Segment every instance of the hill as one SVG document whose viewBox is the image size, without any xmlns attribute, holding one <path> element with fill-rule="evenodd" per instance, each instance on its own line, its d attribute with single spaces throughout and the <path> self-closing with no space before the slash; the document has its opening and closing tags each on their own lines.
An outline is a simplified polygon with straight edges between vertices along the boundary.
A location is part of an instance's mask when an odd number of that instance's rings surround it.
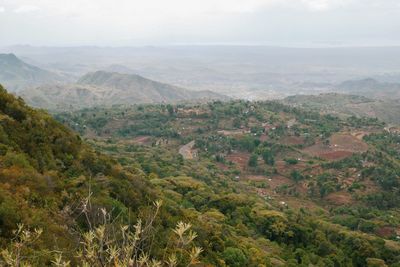
<svg viewBox="0 0 400 267">
<path fill-rule="evenodd" d="M 39 241 L 35 243 L 34 249 L 39 257 L 30 257 L 33 249 L 26 246 L 31 241 L 26 235 L 24 240 L 16 238 L 21 242 L 20 250 L 21 258 L 15 260 L 22 262 L 26 260 L 24 256 L 29 255 L 29 262 L 34 266 L 49 266 L 55 255 L 43 252 L 47 249 L 59 249 L 68 254 L 69 249 L 76 246 L 79 239 L 78 232 L 87 231 L 88 224 L 83 216 L 81 203 L 91 194 L 90 201 L 91 208 L 87 211 L 88 219 L 94 223 L 97 219 L 98 207 L 103 207 L 109 211 L 119 209 L 118 213 L 123 217 L 128 216 L 129 210 L 137 212 L 139 207 L 147 205 L 147 199 L 152 197 L 151 188 L 143 177 L 131 171 L 125 170 L 114 160 L 96 152 L 82 141 L 80 137 L 70 130 L 54 120 L 51 116 L 46 113 L 32 109 L 25 105 L 23 101 L 7 93 L 0 84 L 0 241 L 1 249 L 0 266 L 10 266 L 10 260 L 7 255 L 14 259 L 14 246 L 10 241 L 15 237 L 17 224 L 25 225 L 24 232 L 38 228 L 44 229 Z M 130 200 L 124 198 L 123 194 L 129 194 Z"/>
<path fill-rule="evenodd" d="M 135 74 L 124 74 L 98 71 L 96 72 L 87 74 L 78 80 L 78 84 L 85 85 L 89 85 L 109 88 L 119 90 L 120 95 L 114 97 L 120 100 L 125 99 L 126 103 L 143 103 L 166 102 L 199 99 L 217 99 L 224 98 L 220 95 L 209 91 L 192 91 L 167 84 L 154 81 Z"/>
<path fill-rule="evenodd" d="M 96 108 L 58 114 L 58 120 L 82 133 L 85 140 L 44 112 L 32 109 L 0 87 L 0 266 L 15 266 L 16 261 L 25 266 L 69 266 L 62 261 L 70 261 L 72 266 L 233 266 L 377 266 L 397 266 L 400 260 L 400 245 L 397 239 L 399 229 L 399 142 L 397 134 L 384 131 L 381 123 L 375 120 L 353 118 L 344 119 L 288 107 L 275 102 L 257 102 L 233 101 L 225 103 L 218 101 L 205 104 L 175 105 L 160 104 L 125 107 Z M 147 203 L 160 199 L 165 205 L 156 204 L 153 208 Z M 141 256 L 144 250 L 149 257 Z"/>
<path fill-rule="evenodd" d="M 249 102 L 245 101 L 215 102 L 204 104 L 178 105 L 141 105 L 130 107 L 96 108 L 58 114 L 55 118 L 78 131 L 95 147 L 127 166 L 138 164 L 149 176 L 151 183 L 183 206 L 189 216 L 200 218 L 200 233 L 209 228 L 210 250 L 205 250 L 204 256 L 212 266 L 220 266 L 218 262 L 221 258 L 226 266 L 255 266 L 259 265 L 296 266 L 396 266 L 400 260 L 398 234 L 400 230 L 398 193 L 400 182 L 399 170 L 400 162 L 398 129 L 385 130 L 382 122 L 375 119 L 348 116 L 340 118 L 330 114 L 322 115 L 318 112 L 288 106 L 272 101 Z M 369 100 L 357 96 L 353 102 L 364 102 Z"/>
<path fill-rule="evenodd" d="M 33 89 L 25 90 L 19 94 L 32 106 L 55 110 L 77 109 L 87 107 L 120 105 L 127 104 L 173 102 L 196 100 L 227 99 L 227 97 L 208 91 L 192 91 L 166 84 L 147 79 L 138 75 L 114 73 L 102 71 L 98 71 L 93 73 L 89 73 L 80 78 L 76 84 L 64 85 L 49 85 L 37 87 Z"/>
<path fill-rule="evenodd" d="M 48 83 L 55 83 L 63 80 L 60 76 L 56 74 L 51 72 L 26 63 L 21 60 L 13 54 L 0 54 L 0 82 L 7 86 L 11 91 L 18 91 L 23 89 L 29 87 L 40 85 Z"/>
<path fill-rule="evenodd" d="M 103 71 L 108 72 L 110 72 L 115 73 L 113 72 L 124 74 L 135 74 L 135 70 L 132 69 L 123 65 L 117 64 L 113 64 L 103 69 Z"/>
<path fill-rule="evenodd" d="M 326 93 L 328 94 L 312 95 L 296 95 L 285 98 L 282 102 L 289 105 L 308 109 L 320 111 L 324 113 L 335 114 L 339 116 L 348 116 L 367 117 L 376 118 L 389 124 L 400 124 L 400 119 L 398 115 L 400 112 L 400 100 L 378 99 L 373 99 L 362 96 L 333 93 Z M 368 91 L 364 92 L 361 94 L 368 94 Z M 358 85 L 354 88 L 359 88 Z M 372 88 L 376 87 L 369 87 Z"/>
<path fill-rule="evenodd" d="M 365 78 L 367 79 L 355 80 L 351 80 L 345 81 L 336 86 L 336 88 L 345 93 L 350 94 L 354 94 L 363 95 L 369 97 L 383 99 L 389 99 L 391 100 L 396 99 L 400 99 L 400 83 L 395 83 L 381 82 L 371 78 Z"/>
<path fill-rule="evenodd" d="M 400 57 L 400 47 L 345 47 L 324 49 L 318 48 L 295 48 L 263 46 L 217 45 L 169 45 L 171 46 L 125 47 L 46 47 L 18 46 L 3 48 L 3 51 L 13 52 L 59 70 L 75 76 L 80 76 L 88 72 L 101 69 L 123 73 L 131 73 L 125 68 L 106 68 L 111 65 L 116 64 L 124 65 L 135 71 L 135 73 L 154 80 L 196 90 L 212 89 L 214 91 L 237 98 L 266 99 L 279 98 L 298 93 L 302 90 L 307 94 L 312 94 L 317 87 L 326 92 L 324 83 L 335 85 L 343 81 L 368 77 L 395 82 L 400 82 L 399 72 L 400 64 L 396 59 Z M 307 82 L 314 84 L 309 86 L 297 84 Z"/>
</svg>

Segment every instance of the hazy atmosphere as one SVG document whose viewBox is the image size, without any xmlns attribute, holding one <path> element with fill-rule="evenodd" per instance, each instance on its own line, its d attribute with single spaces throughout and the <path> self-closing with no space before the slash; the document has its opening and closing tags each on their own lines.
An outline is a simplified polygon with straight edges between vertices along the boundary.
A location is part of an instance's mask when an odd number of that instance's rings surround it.
<svg viewBox="0 0 400 267">
<path fill-rule="evenodd" d="M 0 267 L 306 267 L 400 267 L 400 0 L 49 0 L 0 0 Z"/>
<path fill-rule="evenodd" d="M 149 0 L 145 1 L 131 0 L 71 0 L 67 1 L 51 0 L 0 0 L 0 29 L 1 45 L 23 44 L 53 46 L 102 45 L 112 46 L 143 45 L 202 44 L 237 44 L 295 46 L 365 46 L 400 45 L 400 3 L 396 0 L 205 0 L 201 1 L 191 0 Z"/>
</svg>

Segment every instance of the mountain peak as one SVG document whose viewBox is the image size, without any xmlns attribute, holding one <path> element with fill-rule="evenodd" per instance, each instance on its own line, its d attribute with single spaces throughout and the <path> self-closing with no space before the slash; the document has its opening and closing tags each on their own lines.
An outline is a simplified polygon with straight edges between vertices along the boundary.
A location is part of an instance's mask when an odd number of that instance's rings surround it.
<svg viewBox="0 0 400 267">
<path fill-rule="evenodd" d="M 22 92 L 23 97 L 31 104 L 38 107 L 54 109 L 63 109 L 67 106 L 68 107 L 80 108 L 94 106 L 110 106 L 116 104 L 159 103 L 164 102 L 177 102 L 179 101 L 212 99 L 225 100 L 227 97 L 208 91 L 192 91 L 172 85 L 151 80 L 135 74 L 123 74 L 115 72 L 98 71 L 88 73 L 80 78 L 77 83 L 66 86 L 43 86 Z"/>
<path fill-rule="evenodd" d="M 21 61 L 16 55 L 12 53 L 7 53 L 9 54 L 0 54 L 0 59 L 3 60 L 10 60 Z"/>
<path fill-rule="evenodd" d="M 120 79 L 136 80 L 138 79 L 149 80 L 137 74 L 122 74 L 122 73 L 106 71 L 102 70 L 98 70 L 98 71 L 88 73 L 83 76 L 79 79 L 77 83 L 80 84 L 88 84 L 100 86 L 98 85 L 104 85 L 108 84 L 109 87 L 110 85 L 110 80 L 122 80 Z M 110 86 L 113 87 L 115 86 Z"/>
<path fill-rule="evenodd" d="M 0 54 L 0 66 L 1 66 L 8 69 L 8 68 L 16 66 L 22 66 L 27 63 L 25 63 L 14 54 L 12 53 L 8 53 L 10 54 Z M 5 71 L 6 71 L 6 69 L 2 70 Z"/>
<path fill-rule="evenodd" d="M 0 79 L 3 84 L 11 91 L 18 91 L 30 87 L 47 83 L 56 82 L 61 80 L 61 77 L 56 74 L 51 72 L 29 64 L 24 62 L 13 53 L 7 54 L 0 54 Z"/>
</svg>

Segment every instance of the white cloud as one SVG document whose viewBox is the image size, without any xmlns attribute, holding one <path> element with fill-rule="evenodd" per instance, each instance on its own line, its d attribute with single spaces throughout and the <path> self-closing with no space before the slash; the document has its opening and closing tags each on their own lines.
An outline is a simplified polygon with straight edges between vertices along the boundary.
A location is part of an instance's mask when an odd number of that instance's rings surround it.
<svg viewBox="0 0 400 267">
<path fill-rule="evenodd" d="M 0 13 L 1 13 L 5 12 L 5 8 L 1 6 L 0 7 Z"/>
<path fill-rule="evenodd" d="M 326 10 L 330 8 L 332 4 L 332 2 L 328 0 L 303 0 L 302 2 L 309 8 L 312 10 Z"/>
<path fill-rule="evenodd" d="M 399 0 L 66 0 L 0 0 L 1 6 L 6 10 L 14 10 L 0 15 L 0 23 L 9 23 L 8 27 L 0 27 L 0 35 L 6 32 L 17 42 L 30 42 L 33 32 L 38 40 L 52 40 L 84 42 L 96 42 L 100 40 L 121 41 L 133 39 L 148 40 L 161 40 L 165 39 L 181 42 L 191 38 L 198 42 L 216 42 L 226 36 L 239 42 L 245 42 L 252 33 L 255 39 L 299 38 L 307 39 L 326 34 L 356 33 L 364 32 L 367 37 L 369 32 L 381 33 L 386 31 L 387 39 L 399 37 L 400 18 L 395 15 L 399 8 Z"/>
<path fill-rule="evenodd" d="M 313 11 L 326 11 L 331 9 L 349 6 L 355 3 L 355 0 L 300 0 L 303 5 L 307 8 Z"/>
<path fill-rule="evenodd" d="M 128 21 L 154 21 L 184 18 L 190 20 L 205 19 L 205 18 L 255 12 L 269 8 L 277 7 L 289 9 L 298 8 L 314 11 L 324 11 L 353 5 L 357 7 L 361 7 L 373 4 L 383 6 L 397 6 L 397 0 L 200 0 L 111 0 L 33 0 L 4 0 L 2 1 L 12 7 L 16 13 L 26 13 L 36 11 L 40 9 L 54 16 L 64 15 L 68 17 L 84 18 L 89 20 L 111 18 L 117 21 L 121 20 Z"/>
<path fill-rule="evenodd" d="M 23 5 L 18 7 L 13 11 L 16 13 L 27 13 L 34 12 L 39 10 L 41 9 L 37 6 L 33 5 Z"/>
</svg>

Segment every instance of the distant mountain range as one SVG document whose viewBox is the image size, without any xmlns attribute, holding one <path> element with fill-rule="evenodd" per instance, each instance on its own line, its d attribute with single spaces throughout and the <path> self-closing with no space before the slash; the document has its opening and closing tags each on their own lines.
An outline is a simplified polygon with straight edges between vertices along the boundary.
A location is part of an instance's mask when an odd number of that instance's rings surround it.
<svg viewBox="0 0 400 267">
<path fill-rule="evenodd" d="M 353 94 L 361 95 L 374 98 L 393 99 L 400 99 L 400 83 L 395 83 L 381 82 L 371 78 L 365 78 L 367 79 L 345 81 L 335 87 L 339 90 L 346 93 Z"/>
<path fill-rule="evenodd" d="M 77 109 L 96 106 L 107 106 L 125 104 L 174 102 L 193 100 L 207 100 L 214 99 L 223 100 L 228 98 L 222 95 L 208 91 L 192 91 L 167 84 L 154 81 L 135 74 L 123 74 L 114 72 L 99 71 L 85 74 L 75 84 L 61 85 L 46 85 L 28 89 L 19 94 L 31 105 L 52 110 L 58 110 Z"/>
<path fill-rule="evenodd" d="M 300 95 L 290 96 L 282 100 L 283 103 L 289 105 L 322 112 L 325 113 L 335 114 L 339 116 L 352 116 L 377 118 L 389 124 L 400 124 L 400 100 L 378 99 L 371 99 L 363 96 L 355 95 L 350 95 L 334 93 L 326 93 L 328 94 L 312 95 Z"/>
<path fill-rule="evenodd" d="M 113 64 L 101 70 L 108 72 L 115 72 L 123 74 L 137 74 L 137 71 L 134 70 L 130 68 L 123 65 L 117 64 Z"/>
<path fill-rule="evenodd" d="M 76 78 L 69 77 L 61 72 L 56 73 L 36 67 L 21 60 L 13 54 L 0 54 L 0 81 L 8 90 L 24 97 L 28 103 L 34 106 L 53 110 L 90 107 L 101 105 L 174 102 L 193 100 L 227 99 L 227 97 L 211 91 L 192 91 L 179 87 L 145 78 L 135 73 L 143 73 L 143 68 L 140 72 L 137 66 L 132 68 L 118 64 L 109 64 L 103 71 L 91 72 L 85 75 L 75 82 Z M 275 83 L 266 83 L 272 79 L 286 81 L 285 77 L 273 74 L 264 73 L 260 76 L 250 75 L 252 81 L 268 84 L 260 90 L 255 87 L 246 87 L 246 83 L 242 84 L 242 90 L 234 89 L 229 90 L 229 96 L 237 95 L 243 98 L 255 100 L 269 98 L 281 98 L 285 96 L 296 94 L 313 94 L 333 92 L 364 96 L 369 98 L 385 100 L 387 107 L 375 101 L 374 108 L 395 110 L 399 102 L 394 99 L 400 99 L 400 83 L 383 82 L 370 78 L 340 82 L 303 82 L 295 83 L 285 82 L 285 86 L 274 86 Z M 204 83 L 204 88 L 213 88 L 218 91 L 218 82 L 213 84 Z M 243 78 L 232 73 L 230 76 L 238 85 Z M 198 76 L 199 84 L 206 79 L 199 72 Z M 354 109 L 354 103 L 349 103 L 345 102 L 339 105 L 350 105 Z M 365 111 L 365 103 L 359 105 Z M 370 114 L 380 113 L 377 111 L 369 111 Z M 216 72 L 211 68 L 209 75 Z M 160 80 L 167 81 L 167 76 Z M 388 122 L 394 120 L 385 118 Z M 313 98 L 311 104 L 316 103 Z M 177 68 L 175 72 L 181 72 Z M 98 69 L 103 69 L 99 65 Z M 219 79 L 215 77 L 215 82 Z"/>
<path fill-rule="evenodd" d="M 4 85 L 9 91 L 19 91 L 28 87 L 36 86 L 44 84 L 53 83 L 57 83 L 63 81 L 63 77 L 59 76 L 59 75 L 32 65 L 26 63 L 21 60 L 13 54 L 0 54 L 0 83 Z"/>
<path fill-rule="evenodd" d="M 164 102 L 175 102 L 193 100 L 227 99 L 227 97 L 221 95 L 210 91 L 192 91 L 167 84 L 150 80 L 138 75 L 133 74 L 135 71 L 121 65 L 112 65 L 107 69 L 110 71 L 100 71 L 88 73 L 82 77 L 75 83 L 66 83 L 69 79 L 60 75 L 40 68 L 24 62 L 13 54 L 0 54 L 0 84 L 3 84 L 8 90 L 21 96 L 30 104 L 37 107 L 53 110 L 66 109 L 73 109 L 97 106 L 120 104 L 155 103 Z"/>
</svg>

